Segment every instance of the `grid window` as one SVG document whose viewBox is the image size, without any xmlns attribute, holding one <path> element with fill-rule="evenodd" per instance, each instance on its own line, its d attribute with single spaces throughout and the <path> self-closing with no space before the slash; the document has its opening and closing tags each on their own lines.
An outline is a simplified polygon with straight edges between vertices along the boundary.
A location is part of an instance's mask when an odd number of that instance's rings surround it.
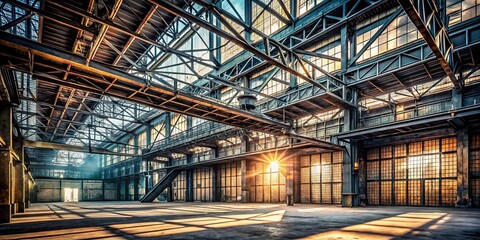
<svg viewBox="0 0 480 240">
<path fill-rule="evenodd" d="M 314 183 L 320 183 L 320 179 L 321 167 L 319 164 L 312 164 L 311 169 L 311 182 Z"/>
<path fill-rule="evenodd" d="M 333 167 L 333 182 L 341 182 L 342 180 L 342 165 L 340 164 L 336 164 L 332 165 Z"/>
<path fill-rule="evenodd" d="M 422 205 L 421 204 L 421 181 L 419 180 L 412 180 L 408 182 L 408 189 L 409 201 L 409 205 L 418 206 Z"/>
<path fill-rule="evenodd" d="M 238 106 L 238 100 L 236 96 L 237 96 L 238 91 L 237 90 L 233 88 L 228 87 L 223 89 L 222 89 L 220 94 L 220 98 L 222 101 L 223 102 L 230 102 L 230 105 L 234 106 Z"/>
<path fill-rule="evenodd" d="M 213 200 L 212 199 L 212 195 L 211 188 L 212 176 L 211 169 L 209 168 L 196 168 L 194 171 L 193 179 L 194 183 L 193 185 L 194 193 L 194 200 L 196 201 L 200 201 L 204 202 Z"/>
<path fill-rule="evenodd" d="M 471 138 L 470 143 L 470 147 L 473 149 L 480 149 L 480 134 L 474 134 L 476 135 L 472 135 Z"/>
<path fill-rule="evenodd" d="M 312 184 L 311 187 L 311 202 L 314 203 L 320 203 L 321 201 L 321 188 L 320 184 Z"/>
<path fill-rule="evenodd" d="M 426 154 L 431 153 L 435 153 L 439 152 L 439 139 L 435 140 L 424 141 L 424 149 L 423 153 Z"/>
<path fill-rule="evenodd" d="M 452 138 L 446 138 L 442 139 L 442 152 L 446 152 L 455 151 L 457 150 L 457 141 L 455 137 L 450 137 Z"/>
<path fill-rule="evenodd" d="M 470 197 L 472 198 L 472 202 L 473 206 L 478 207 L 480 206 L 480 134 L 475 134 L 470 137 L 469 161 L 470 193 Z"/>
<path fill-rule="evenodd" d="M 337 157 L 343 155 L 335 153 L 314 154 L 314 155 L 300 157 L 301 165 L 305 165 L 308 163 L 312 163 L 308 166 L 301 166 L 300 170 L 301 172 L 301 203 L 340 203 L 341 197 L 342 166 L 341 162 L 332 164 L 332 155 Z M 312 161 L 307 161 L 308 159 Z"/>
<path fill-rule="evenodd" d="M 384 146 L 386 147 L 381 147 L 381 158 L 383 159 L 392 158 L 392 147 L 390 146 Z"/>
<path fill-rule="evenodd" d="M 322 168 L 322 174 L 321 179 L 322 177 L 322 183 L 329 182 L 333 181 L 332 180 L 332 166 L 330 165 L 323 165 Z"/>
<path fill-rule="evenodd" d="M 418 179 L 422 177 L 422 158 L 421 156 L 418 156 L 414 157 L 408 157 L 408 178 L 411 179 Z"/>
<path fill-rule="evenodd" d="M 312 167 L 314 165 L 320 165 L 320 154 L 314 154 L 316 155 L 311 155 L 311 163 Z"/>
<path fill-rule="evenodd" d="M 379 159 L 379 155 L 378 148 L 372 148 L 367 150 L 367 160 L 377 160 Z"/>
<path fill-rule="evenodd" d="M 325 153 L 321 154 L 321 163 L 324 164 L 331 164 L 331 162 L 332 158 L 331 153 Z"/>
<path fill-rule="evenodd" d="M 407 194 L 406 192 L 407 188 L 406 181 L 395 181 L 394 184 L 394 191 L 395 201 L 395 205 L 402 206 L 407 204 L 406 199 Z"/>
<path fill-rule="evenodd" d="M 441 185 L 442 199 L 442 206 L 455 206 L 456 201 L 457 185 L 457 180 L 455 179 L 442 179 Z"/>
<path fill-rule="evenodd" d="M 306 13 L 312 9 L 312 8 L 318 4 L 319 4 L 325 0 L 298 0 L 297 5 L 298 7 L 297 12 L 298 16 L 300 16 Z"/>
<path fill-rule="evenodd" d="M 392 194 L 391 189 L 392 191 L 392 182 L 390 181 L 382 181 L 381 184 L 381 204 L 384 205 L 392 205 L 392 197 L 391 199 Z"/>
<path fill-rule="evenodd" d="M 450 153 L 446 154 L 442 154 L 441 169 L 441 174 L 442 178 L 452 177 L 456 177 L 457 175 L 457 154 L 455 153 Z"/>
<path fill-rule="evenodd" d="M 397 157 L 405 157 L 406 155 L 406 144 L 402 144 L 400 145 L 395 145 L 394 150 L 395 148 L 394 152 L 395 150 L 394 156 Z"/>
<path fill-rule="evenodd" d="M 409 155 L 418 155 L 422 154 L 422 142 L 418 142 L 414 143 L 410 143 L 408 147 L 408 151 Z"/>
<path fill-rule="evenodd" d="M 323 183 L 322 186 L 322 193 L 321 200 L 322 198 L 322 203 L 332 203 L 332 194 L 331 190 L 332 185 L 331 184 L 327 184 Z"/>
<path fill-rule="evenodd" d="M 254 169 L 253 173 L 255 177 L 251 179 L 254 181 L 253 186 L 254 189 L 251 189 L 251 191 L 256 193 L 255 198 L 251 198 L 252 200 L 255 199 L 255 202 L 281 202 L 285 201 L 285 178 L 278 170 L 270 168 L 268 164 L 261 162 L 256 162 L 252 168 Z M 304 188 L 310 184 L 303 182 L 309 182 L 310 180 L 309 171 L 310 173 L 310 168 L 304 166 L 301 170 L 302 192 L 308 190 Z M 238 186 L 241 187 L 241 181 Z M 260 194 L 258 193 L 263 192 Z"/>
<path fill-rule="evenodd" d="M 283 22 L 268 11 L 267 11 L 260 5 L 253 3 L 252 14 L 253 23 L 253 27 L 258 30 L 267 35 L 270 35 L 276 32 L 286 24 Z M 282 7 L 279 2 L 280 1 L 275 1 L 261 0 L 264 4 L 268 4 L 269 7 L 278 14 L 284 16 L 282 17 L 287 17 L 286 13 L 283 11 Z M 254 42 L 261 39 L 260 35 L 252 34 L 252 39 Z M 289 6 L 290 8 L 290 1 L 288 0 L 287 1 L 283 0 L 284 5 L 286 6 L 288 11 L 290 11 Z"/>
<path fill-rule="evenodd" d="M 367 162 L 367 180 L 378 180 L 379 178 L 379 161 L 370 161 L 372 162 Z"/>
<path fill-rule="evenodd" d="M 221 38 L 221 62 L 223 63 L 227 61 L 234 56 L 240 53 L 243 49 L 240 45 L 238 45 L 230 41 L 229 39 Z M 235 29 L 243 29 L 241 26 L 229 19 L 225 20 Z M 229 31 L 227 27 L 224 24 L 220 27 L 225 31 Z"/>
<path fill-rule="evenodd" d="M 370 204 L 374 205 L 378 205 L 379 203 L 379 182 L 367 182 L 367 195 L 369 203 Z"/>
<path fill-rule="evenodd" d="M 310 156 L 302 156 L 300 157 L 300 161 L 301 167 L 311 166 L 310 165 Z"/>
<path fill-rule="evenodd" d="M 151 134 L 151 142 L 152 144 L 161 140 L 165 138 L 166 133 L 165 129 L 165 125 L 164 122 L 160 122 L 153 127 L 150 132 Z"/>
<path fill-rule="evenodd" d="M 418 32 L 415 26 L 410 20 L 406 14 L 404 14 L 394 19 L 390 24 L 373 42 L 367 49 L 357 60 L 360 61 L 373 57 L 401 46 L 414 41 L 418 39 Z M 380 28 L 380 26 L 378 26 L 357 36 L 357 49 L 358 51 L 364 47 L 367 43 Z"/>
<path fill-rule="evenodd" d="M 332 184 L 333 191 L 332 195 L 332 199 L 333 203 L 341 203 L 341 198 L 342 184 L 340 183 L 336 183 Z"/>
<path fill-rule="evenodd" d="M 301 170 L 301 183 L 310 183 L 310 168 L 308 167 L 302 167 Z"/>
<path fill-rule="evenodd" d="M 392 179 L 392 160 L 384 160 L 380 162 L 381 168 L 381 170 L 380 175 L 382 180 L 385 180 Z"/>
<path fill-rule="evenodd" d="M 437 179 L 433 180 L 425 180 L 425 205 L 428 206 L 439 206 L 439 180 Z"/>
<path fill-rule="evenodd" d="M 336 151 L 338 152 L 334 152 L 333 155 L 333 163 L 342 163 L 343 161 L 343 152 L 341 151 Z"/>
<path fill-rule="evenodd" d="M 186 176 L 185 171 L 182 171 L 175 179 L 173 182 L 173 189 L 174 197 L 173 195 L 174 201 L 185 201 L 186 185 Z"/>
<path fill-rule="evenodd" d="M 475 17 L 479 15 L 480 15 L 480 0 L 451 0 L 447 1 L 447 7 L 446 12 L 449 18 L 449 26 L 451 26 L 457 24 Z"/>
<path fill-rule="evenodd" d="M 470 154 L 470 160 L 469 158 L 470 164 L 470 173 L 475 176 L 480 176 L 480 150 L 471 150 L 469 156 Z"/>
<path fill-rule="evenodd" d="M 423 178 L 438 178 L 439 176 L 439 155 L 424 155 L 422 160 L 423 160 L 422 168 L 423 170 Z"/>
<path fill-rule="evenodd" d="M 476 178 L 474 179 L 470 179 L 470 194 L 472 199 L 472 203 L 474 207 L 479 207 L 480 205 L 480 178 Z"/>
<path fill-rule="evenodd" d="M 241 196 L 241 162 L 232 162 L 230 163 L 220 164 L 218 167 L 217 178 L 217 182 L 220 183 L 217 187 L 217 197 L 219 197 L 221 201 L 233 202 L 236 201 L 238 196 Z"/>
<path fill-rule="evenodd" d="M 335 37 L 330 39 L 326 42 L 321 42 L 324 44 L 320 44 L 310 48 L 309 47 L 309 51 L 316 52 L 320 53 L 339 58 L 341 57 L 341 44 L 337 41 L 337 37 Z M 323 58 L 314 57 L 310 57 L 310 61 L 321 68 L 331 73 L 340 70 L 341 64 L 340 62 L 327 59 Z M 315 79 L 317 79 L 325 75 L 325 74 L 317 69 L 312 68 L 308 65 L 307 67 Z"/>
<path fill-rule="evenodd" d="M 301 184 L 301 202 L 304 203 L 310 203 L 310 184 Z"/>
<path fill-rule="evenodd" d="M 173 118 L 171 120 L 171 135 L 174 135 L 187 130 L 187 118 L 185 115 L 175 114 Z"/>
<path fill-rule="evenodd" d="M 456 145 L 456 137 L 448 137 L 441 139 L 429 140 L 421 142 L 412 142 L 408 144 L 402 144 L 391 146 L 383 146 L 367 150 L 367 155 L 373 156 L 375 152 L 380 152 L 381 161 L 375 161 L 371 159 L 367 163 L 367 193 L 372 194 L 372 190 L 368 190 L 368 185 L 375 186 L 374 182 L 378 182 L 380 193 L 379 197 L 381 205 L 409 205 L 418 206 L 422 205 L 429 206 L 453 206 L 456 193 L 457 160 Z M 470 170 L 476 170 L 476 159 L 480 157 L 480 150 L 478 153 L 470 148 Z M 393 180 L 393 189 L 388 187 L 389 181 L 384 180 Z M 387 153 L 386 149 L 393 149 L 393 156 Z M 392 193 L 394 198 L 391 199 Z"/>
<path fill-rule="evenodd" d="M 405 158 L 398 158 L 394 160 L 395 162 L 395 179 L 406 179 L 407 171 L 408 167 L 407 166 L 407 159 Z"/>
</svg>

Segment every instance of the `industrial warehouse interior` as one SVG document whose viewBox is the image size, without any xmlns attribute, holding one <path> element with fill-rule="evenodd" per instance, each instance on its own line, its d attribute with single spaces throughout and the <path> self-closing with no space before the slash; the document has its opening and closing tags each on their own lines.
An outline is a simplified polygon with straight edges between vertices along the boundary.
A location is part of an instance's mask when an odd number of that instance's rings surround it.
<svg viewBox="0 0 480 240">
<path fill-rule="evenodd" d="M 401 239 L 480 239 L 480 0 L 81 0 L 0 0 L 0 239 Z"/>
</svg>

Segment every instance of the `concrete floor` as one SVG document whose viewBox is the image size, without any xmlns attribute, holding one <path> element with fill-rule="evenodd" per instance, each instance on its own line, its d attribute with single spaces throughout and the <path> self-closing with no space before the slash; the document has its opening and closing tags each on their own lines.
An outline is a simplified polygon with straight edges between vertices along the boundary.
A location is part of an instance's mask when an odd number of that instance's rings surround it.
<svg viewBox="0 0 480 240">
<path fill-rule="evenodd" d="M 137 239 L 141 238 L 198 239 L 293 239 L 301 238 L 310 239 L 391 239 L 399 238 L 442 239 L 469 239 L 480 238 L 480 209 L 397 207 L 343 208 L 336 206 L 306 205 L 298 205 L 291 207 L 275 204 L 180 203 L 162 203 L 142 204 L 135 202 L 82 202 L 80 203 L 60 203 L 34 204 L 25 214 L 16 214 L 11 224 L 0 225 L 0 239 Z"/>
</svg>

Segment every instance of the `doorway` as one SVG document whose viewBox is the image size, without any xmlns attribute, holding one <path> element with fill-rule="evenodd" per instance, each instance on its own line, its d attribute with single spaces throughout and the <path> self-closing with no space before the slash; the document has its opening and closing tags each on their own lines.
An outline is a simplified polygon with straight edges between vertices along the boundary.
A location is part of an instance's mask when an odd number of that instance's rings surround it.
<svg viewBox="0 0 480 240">
<path fill-rule="evenodd" d="M 78 202 L 78 188 L 64 188 L 64 194 L 65 194 L 64 198 L 64 202 Z"/>
</svg>

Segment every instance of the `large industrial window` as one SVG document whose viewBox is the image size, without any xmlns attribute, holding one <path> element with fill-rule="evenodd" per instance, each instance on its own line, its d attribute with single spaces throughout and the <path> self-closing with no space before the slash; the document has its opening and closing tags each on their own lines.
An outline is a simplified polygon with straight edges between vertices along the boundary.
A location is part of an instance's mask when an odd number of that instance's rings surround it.
<svg viewBox="0 0 480 240">
<path fill-rule="evenodd" d="M 303 156 L 300 157 L 301 203 L 340 203 L 341 199 L 342 168 L 343 157 L 342 152 L 334 152 L 332 153 L 326 153 Z"/>
<path fill-rule="evenodd" d="M 233 57 L 234 56 L 240 53 L 243 49 L 242 47 L 232 42 L 228 39 L 224 38 L 221 38 L 221 63 L 223 63 L 227 61 Z M 231 20 L 230 19 L 226 19 L 227 22 L 242 35 L 244 34 L 244 31 L 239 31 L 243 29 L 241 26 L 235 23 Z M 230 32 L 228 28 L 224 25 L 220 27 L 225 31 Z"/>
<path fill-rule="evenodd" d="M 480 15 L 480 1 L 478 0 L 448 0 L 447 2 L 446 0 L 447 7 L 446 12 L 449 18 L 449 26 L 451 26 L 464 21 L 468 20 L 477 16 Z"/>
<path fill-rule="evenodd" d="M 403 14 L 395 19 L 373 42 L 367 49 L 358 59 L 358 61 L 365 60 L 383 53 L 389 51 L 413 41 L 417 40 L 419 36 L 418 30 L 410 20 L 406 14 Z M 381 25 L 366 31 L 359 30 L 363 33 L 357 35 L 356 42 L 356 48 L 357 52 L 361 50 L 379 29 L 380 29 Z"/>
<path fill-rule="evenodd" d="M 472 134 L 470 141 L 469 152 L 469 170 L 470 192 L 470 198 L 471 196 L 473 206 L 480 207 L 480 134 Z"/>
<path fill-rule="evenodd" d="M 221 92 L 220 99 L 225 103 L 229 103 L 229 105 L 236 106 L 238 106 L 238 101 L 237 97 L 239 96 L 239 92 L 236 89 L 228 87 L 221 90 Z"/>
<path fill-rule="evenodd" d="M 457 176 L 456 137 L 449 137 L 447 138 L 437 139 L 410 143 L 371 148 L 367 150 L 367 177 L 367 196 L 370 204 L 375 205 L 401 205 L 424 206 L 454 206 L 456 198 Z"/>
<path fill-rule="evenodd" d="M 160 122 L 153 127 L 150 132 L 151 134 L 151 144 L 155 144 L 154 143 L 164 139 L 166 134 L 165 128 L 165 124 L 164 122 Z"/>
<path fill-rule="evenodd" d="M 325 39 L 318 43 L 310 47 L 309 47 L 308 51 L 316 52 L 324 54 L 330 56 L 334 57 L 341 58 L 341 54 L 340 35 L 335 35 L 331 37 L 326 39 Z M 328 72 L 334 72 L 340 70 L 341 66 L 340 61 L 329 60 L 329 59 L 310 56 L 308 59 L 313 63 L 322 69 Z M 325 75 L 317 69 L 313 69 L 309 64 L 307 67 L 315 80 L 323 76 Z"/>
<path fill-rule="evenodd" d="M 186 199 L 186 175 L 185 171 L 182 171 L 175 179 L 172 184 L 173 184 L 173 200 L 176 201 L 185 201 Z"/>
<path fill-rule="evenodd" d="M 298 10 L 297 12 L 298 16 L 301 16 L 309 11 L 318 4 L 319 4 L 325 0 L 298 0 L 297 2 Z"/>
<path fill-rule="evenodd" d="M 174 135 L 187 130 L 187 117 L 184 115 L 178 114 L 176 114 L 172 117 L 171 122 L 171 135 Z"/>
<path fill-rule="evenodd" d="M 212 201 L 212 169 L 210 168 L 197 168 L 194 170 L 193 181 L 194 201 L 196 201 L 207 202 Z"/>
<path fill-rule="evenodd" d="M 218 149 L 218 153 L 219 157 L 229 156 L 233 155 L 238 154 L 241 152 L 241 139 L 238 137 L 232 137 L 224 140 L 220 140 L 218 143 L 219 147 Z"/>
<path fill-rule="evenodd" d="M 194 147 L 192 150 L 193 154 L 192 155 L 192 161 L 195 162 L 199 162 L 209 160 L 211 159 L 213 153 L 211 148 L 203 147 Z"/>
<path fill-rule="evenodd" d="M 253 2 L 252 15 L 253 27 L 266 35 L 271 35 L 276 32 L 286 24 L 268 11 L 263 6 Z M 273 11 L 282 16 L 286 19 L 288 13 L 284 12 L 281 5 L 280 6 L 280 1 L 274 0 L 275 1 L 263 0 L 259 0 L 266 5 Z M 290 11 L 290 0 L 282 0 L 283 4 L 284 4 L 288 11 Z M 256 34 L 252 34 L 252 42 L 255 42 L 261 39 L 261 36 Z"/>
<path fill-rule="evenodd" d="M 238 161 L 236 162 L 227 163 L 218 165 L 217 170 L 217 194 L 216 199 L 226 202 L 233 202 L 237 201 L 239 196 L 241 196 L 241 189 L 242 185 L 241 174 L 241 162 Z"/>
<path fill-rule="evenodd" d="M 147 144 L 147 138 L 146 131 L 143 132 L 138 135 L 138 145 L 139 149 L 137 150 L 141 151 L 139 150 L 146 148 Z"/>
<path fill-rule="evenodd" d="M 250 202 L 270 202 L 274 203 L 285 202 L 285 192 L 286 194 L 285 184 L 286 182 L 285 177 L 279 170 L 278 165 L 274 165 L 257 161 L 259 162 L 250 162 L 248 168 L 248 173 L 251 177 L 250 188 Z"/>
</svg>

